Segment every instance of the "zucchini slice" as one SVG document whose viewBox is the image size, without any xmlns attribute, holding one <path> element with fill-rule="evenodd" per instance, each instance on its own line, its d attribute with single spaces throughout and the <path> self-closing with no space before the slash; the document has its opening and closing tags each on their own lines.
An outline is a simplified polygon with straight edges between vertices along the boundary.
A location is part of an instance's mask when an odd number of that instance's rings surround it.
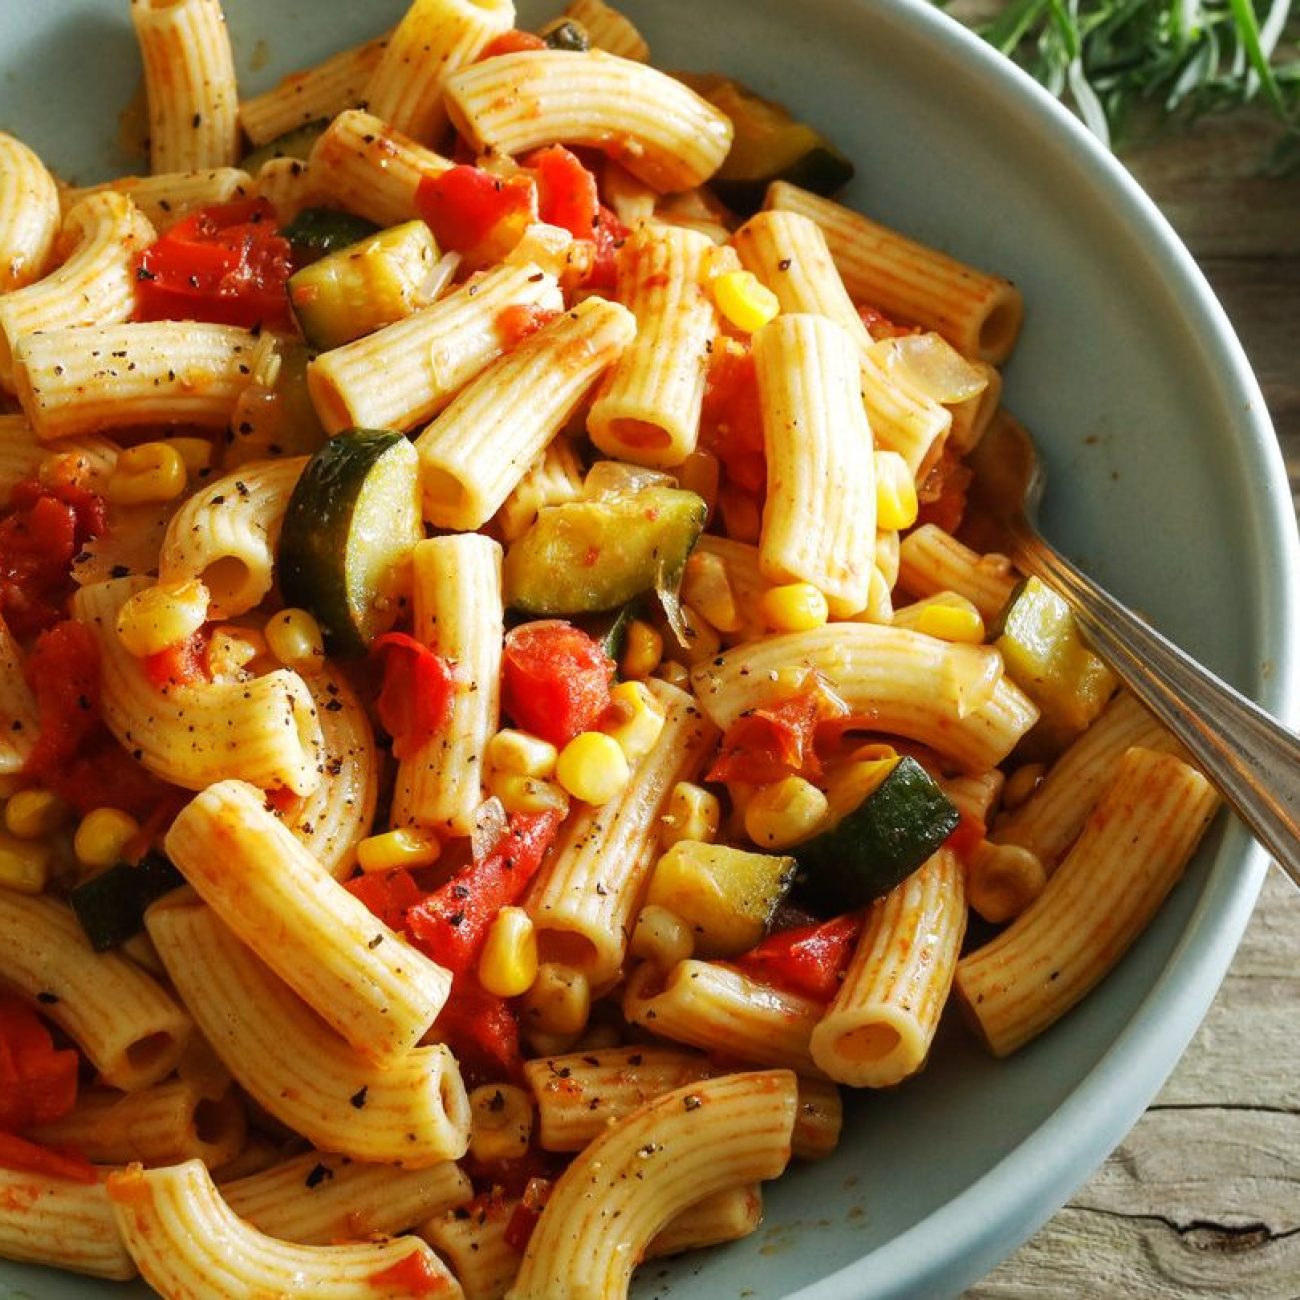
<svg viewBox="0 0 1300 1300">
<path fill-rule="evenodd" d="M 784 180 L 821 195 L 833 195 L 854 177 L 854 164 L 814 128 L 793 118 L 782 105 L 762 98 L 734 80 L 712 79 L 700 93 L 732 120 L 735 132 L 730 153 L 709 184 L 718 197 L 738 214 L 751 215 L 763 205 L 768 185 L 775 180 Z"/>
<path fill-rule="evenodd" d="M 135 866 L 120 862 L 72 890 L 68 900 L 92 948 L 98 953 L 119 946 L 142 930 L 144 912 L 158 898 L 186 884 L 185 878 L 165 856 L 151 851 Z"/>
<path fill-rule="evenodd" d="M 279 233 L 290 242 L 296 265 L 304 265 L 357 242 L 378 232 L 379 228 L 375 223 L 350 213 L 325 207 L 308 207 L 299 212 Z"/>
<path fill-rule="evenodd" d="M 305 161 L 319 137 L 329 125 L 329 119 L 321 118 L 304 123 L 285 132 L 246 154 L 240 161 L 240 167 L 254 176 L 267 161 L 285 157 Z"/>
<path fill-rule="evenodd" d="M 656 486 L 633 492 L 543 508 L 532 526 L 511 545 L 504 561 L 505 599 L 510 606 L 534 615 L 573 615 L 614 609 L 655 588 L 676 590 L 687 559 L 707 519 L 707 505 L 695 492 Z"/>
<path fill-rule="evenodd" d="M 938 849 L 958 825 L 960 814 L 917 760 L 904 755 L 863 802 L 831 829 L 791 849 L 799 868 L 794 889 L 796 900 L 822 915 L 835 915 L 860 908 L 891 890 Z"/>
<path fill-rule="evenodd" d="M 387 430 L 351 429 L 334 437 L 310 459 L 290 498 L 281 533 L 278 558 L 281 589 L 286 603 L 310 610 L 322 626 L 328 653 L 338 656 L 364 655 L 372 640 L 393 626 L 409 590 L 411 549 L 424 535 L 420 506 L 418 453 L 403 433 Z"/>
</svg>

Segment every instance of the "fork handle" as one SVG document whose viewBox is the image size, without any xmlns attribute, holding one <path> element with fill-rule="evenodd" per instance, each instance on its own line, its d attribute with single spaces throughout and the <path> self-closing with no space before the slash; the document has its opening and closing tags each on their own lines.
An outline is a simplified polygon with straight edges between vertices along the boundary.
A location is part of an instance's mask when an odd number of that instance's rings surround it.
<svg viewBox="0 0 1300 1300">
<path fill-rule="evenodd" d="M 1038 577 L 1069 602 L 1090 642 L 1126 685 L 1177 738 L 1291 880 L 1300 886 L 1300 738 L 1150 627 L 1041 538 L 1016 529 L 1012 559 L 1025 572 Z"/>
</svg>

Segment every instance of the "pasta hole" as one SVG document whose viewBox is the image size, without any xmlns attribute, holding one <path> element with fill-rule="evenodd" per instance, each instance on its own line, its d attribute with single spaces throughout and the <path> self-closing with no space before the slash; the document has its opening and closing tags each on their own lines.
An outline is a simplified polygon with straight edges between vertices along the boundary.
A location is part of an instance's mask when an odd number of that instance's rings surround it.
<svg viewBox="0 0 1300 1300">
<path fill-rule="evenodd" d="M 898 1048 L 902 1038 L 899 1032 L 893 1025 L 879 1023 L 864 1025 L 840 1037 L 837 1046 L 841 1055 L 856 1063 L 878 1062 L 885 1059 Z"/>
<path fill-rule="evenodd" d="M 171 1034 L 159 1032 L 144 1037 L 131 1044 L 126 1050 L 126 1060 L 131 1069 L 142 1073 L 147 1072 L 156 1067 L 173 1049 L 173 1040 Z"/>
<path fill-rule="evenodd" d="M 596 965 L 597 951 L 592 941 L 581 934 L 557 930 L 542 930 L 538 936 L 540 961 L 558 963 L 584 972 L 592 969 Z"/>
<path fill-rule="evenodd" d="M 997 302 L 981 324 L 978 339 L 978 349 L 981 355 L 988 358 L 1003 357 L 1009 352 L 1020 326 L 1022 314 L 1020 303 L 1017 298 L 1010 296 Z"/>
<path fill-rule="evenodd" d="M 426 505 L 429 509 L 458 510 L 466 503 L 467 495 L 462 482 L 452 473 L 435 465 L 425 462 L 422 467 L 421 480 Z"/>
<path fill-rule="evenodd" d="M 251 574 L 248 564 L 236 556 L 224 556 L 210 563 L 204 570 L 201 577 L 210 594 L 212 610 L 219 611 L 218 616 L 228 615 L 234 612 L 241 612 L 250 605 L 246 597 L 250 586 Z M 256 604 L 256 598 L 251 603 Z"/>
<path fill-rule="evenodd" d="M 646 421 L 631 419 L 616 419 L 609 422 L 609 435 L 624 447 L 653 450 L 661 450 L 670 446 L 672 440 L 668 431 L 658 425 Z"/>
<path fill-rule="evenodd" d="M 206 1144 L 215 1144 L 220 1142 L 228 1132 L 231 1115 L 231 1105 L 227 1097 L 216 1101 L 204 1098 L 200 1100 L 194 1108 L 192 1119 L 195 1134 L 199 1141 Z"/>
</svg>

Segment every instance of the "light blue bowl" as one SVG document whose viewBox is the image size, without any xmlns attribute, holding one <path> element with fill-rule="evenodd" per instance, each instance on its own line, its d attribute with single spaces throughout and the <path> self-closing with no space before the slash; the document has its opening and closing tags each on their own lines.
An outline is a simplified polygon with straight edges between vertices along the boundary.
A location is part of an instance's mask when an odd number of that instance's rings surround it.
<svg viewBox="0 0 1300 1300">
<path fill-rule="evenodd" d="M 1027 329 L 1007 374 L 1006 403 L 1035 431 L 1051 468 L 1045 530 L 1102 581 L 1212 667 L 1280 716 L 1293 718 L 1297 699 L 1295 527 L 1286 477 L 1260 392 L 1224 315 L 1185 249 L 1129 177 L 1046 93 L 921 0 L 628 0 L 663 67 L 728 70 L 826 130 L 859 165 L 848 201 L 887 223 L 1019 282 L 1028 303 Z M 894 1092 L 851 1096 L 839 1153 L 769 1186 L 765 1226 L 746 1243 L 646 1269 L 634 1294 L 686 1300 L 942 1298 L 979 1277 L 1045 1221 L 1123 1136 L 1164 1081 L 1208 1007 L 1244 929 L 1265 870 L 1265 857 L 1236 823 L 1221 817 L 1152 928 L 1096 993 L 1055 1028 L 1007 1063 L 990 1061 L 950 1015 L 925 1074 Z M 121 152 L 119 118 L 140 77 L 124 0 L 62 0 L 0 7 L 0 125 L 28 141 L 66 175 L 85 182 L 140 166 Z M 242 82 L 249 91 L 379 29 L 402 10 L 399 1 L 226 0 Z M 80 1300 L 135 1291 L 0 1264 L 0 1295 Z"/>
</svg>

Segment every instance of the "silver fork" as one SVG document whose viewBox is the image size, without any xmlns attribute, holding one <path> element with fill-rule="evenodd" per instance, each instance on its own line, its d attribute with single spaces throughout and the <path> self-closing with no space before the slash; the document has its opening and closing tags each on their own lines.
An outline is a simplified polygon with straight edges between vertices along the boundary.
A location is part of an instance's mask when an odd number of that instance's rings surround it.
<svg viewBox="0 0 1300 1300">
<path fill-rule="evenodd" d="M 1294 884 L 1300 885 L 1300 738 L 1161 635 L 1058 552 L 1038 532 L 1034 522 L 1046 479 L 1030 435 L 1013 420 L 996 420 L 969 461 L 975 473 L 970 488 L 970 502 L 984 527 L 991 527 L 998 546 L 1022 572 L 1037 577 L 1069 602 L 1090 643 L 1130 690 L 1172 732 Z"/>
</svg>

